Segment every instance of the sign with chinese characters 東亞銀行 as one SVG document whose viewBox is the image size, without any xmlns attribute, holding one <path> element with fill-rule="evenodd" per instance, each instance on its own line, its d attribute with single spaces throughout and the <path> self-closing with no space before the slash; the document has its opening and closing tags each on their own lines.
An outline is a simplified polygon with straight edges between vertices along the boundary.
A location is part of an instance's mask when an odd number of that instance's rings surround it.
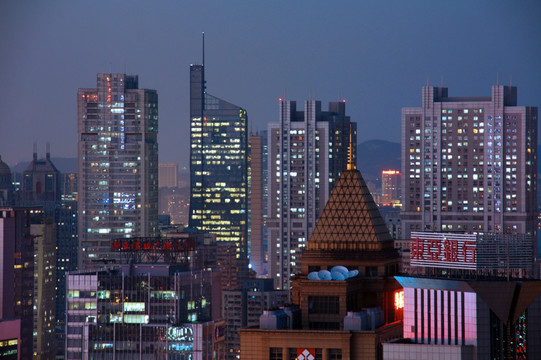
<svg viewBox="0 0 541 360">
<path fill-rule="evenodd" d="M 425 232 L 412 232 L 410 243 L 410 265 L 415 266 L 463 269 L 476 270 L 477 241 L 476 234 L 431 233 Z"/>
</svg>

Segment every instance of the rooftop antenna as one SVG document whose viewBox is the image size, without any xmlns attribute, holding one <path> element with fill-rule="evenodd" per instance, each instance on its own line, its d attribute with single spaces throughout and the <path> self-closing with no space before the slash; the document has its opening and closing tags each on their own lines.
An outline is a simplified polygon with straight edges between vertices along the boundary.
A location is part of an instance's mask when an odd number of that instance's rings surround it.
<svg viewBox="0 0 541 360">
<path fill-rule="evenodd" d="M 36 161 L 37 159 L 37 144 L 35 141 L 33 144 L 33 160 Z"/>
<path fill-rule="evenodd" d="M 202 33 L 202 62 L 203 68 L 205 65 L 205 35 L 203 31 Z"/>
<path fill-rule="evenodd" d="M 46 159 L 49 160 L 50 160 L 50 144 L 48 141 L 46 144 Z"/>
<path fill-rule="evenodd" d="M 203 86 L 202 89 L 204 95 L 206 93 L 206 89 L 205 70 L 205 35 L 203 31 L 202 34 L 202 82 Z M 204 100 L 204 96 L 203 94 L 203 98 Z"/>
<path fill-rule="evenodd" d="M 352 134 L 352 127 L 350 123 L 349 140 L 348 155 L 348 159 L 347 170 L 355 170 L 355 166 L 353 162 L 353 153 Z"/>
</svg>

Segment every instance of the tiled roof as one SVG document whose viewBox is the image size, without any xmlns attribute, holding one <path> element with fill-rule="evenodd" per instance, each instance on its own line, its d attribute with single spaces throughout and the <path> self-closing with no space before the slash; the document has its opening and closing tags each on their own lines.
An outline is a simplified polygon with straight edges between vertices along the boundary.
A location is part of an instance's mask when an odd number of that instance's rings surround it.
<svg viewBox="0 0 541 360">
<path fill-rule="evenodd" d="M 362 176 L 358 170 L 347 170 L 342 173 L 333 189 L 329 199 L 307 243 L 307 250 L 312 251 L 322 250 L 331 251 L 380 251 L 392 245 L 392 238 Z"/>
</svg>

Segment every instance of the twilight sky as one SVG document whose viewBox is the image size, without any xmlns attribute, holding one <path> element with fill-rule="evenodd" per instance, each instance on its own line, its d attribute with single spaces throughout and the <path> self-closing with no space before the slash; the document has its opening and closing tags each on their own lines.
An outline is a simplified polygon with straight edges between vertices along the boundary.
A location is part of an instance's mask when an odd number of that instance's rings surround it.
<svg viewBox="0 0 541 360">
<path fill-rule="evenodd" d="M 1 0 L 0 5 L 0 156 L 10 165 L 31 160 L 33 143 L 38 142 L 38 156 L 45 156 L 45 144 L 50 141 L 52 157 L 77 157 L 76 95 L 78 87 L 96 87 L 96 73 L 103 72 L 138 74 L 140 88 L 157 89 L 159 97 L 159 161 L 187 165 L 189 149 L 189 64 L 201 62 L 201 32 L 205 31 L 207 92 L 246 108 L 253 131 L 265 129 L 267 123 L 278 120 L 278 98 L 285 96 L 302 104 L 313 93 L 327 109 L 327 102 L 347 99 L 347 113 L 358 123 L 359 141 L 378 139 L 400 142 L 400 115 L 402 106 L 421 106 L 421 88 L 429 78 L 430 85 L 439 86 L 443 78 L 451 96 L 488 96 L 499 75 L 500 83 L 518 85 L 519 105 L 541 106 L 541 1 L 432 1 L 348 1 L 280 0 L 276 1 L 170 0 L 153 1 L 123 0 L 63 1 Z"/>
</svg>

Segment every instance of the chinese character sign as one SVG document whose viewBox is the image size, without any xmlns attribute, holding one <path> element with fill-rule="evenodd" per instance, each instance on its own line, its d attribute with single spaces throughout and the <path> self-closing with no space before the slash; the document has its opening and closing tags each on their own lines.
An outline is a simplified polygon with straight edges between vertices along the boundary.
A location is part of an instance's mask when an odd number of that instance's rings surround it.
<svg viewBox="0 0 541 360">
<path fill-rule="evenodd" d="M 470 234 L 434 233 L 413 232 L 410 243 L 411 263 L 412 266 L 417 266 L 466 269 L 476 269 L 476 256 L 477 246 L 476 235 Z"/>
</svg>

